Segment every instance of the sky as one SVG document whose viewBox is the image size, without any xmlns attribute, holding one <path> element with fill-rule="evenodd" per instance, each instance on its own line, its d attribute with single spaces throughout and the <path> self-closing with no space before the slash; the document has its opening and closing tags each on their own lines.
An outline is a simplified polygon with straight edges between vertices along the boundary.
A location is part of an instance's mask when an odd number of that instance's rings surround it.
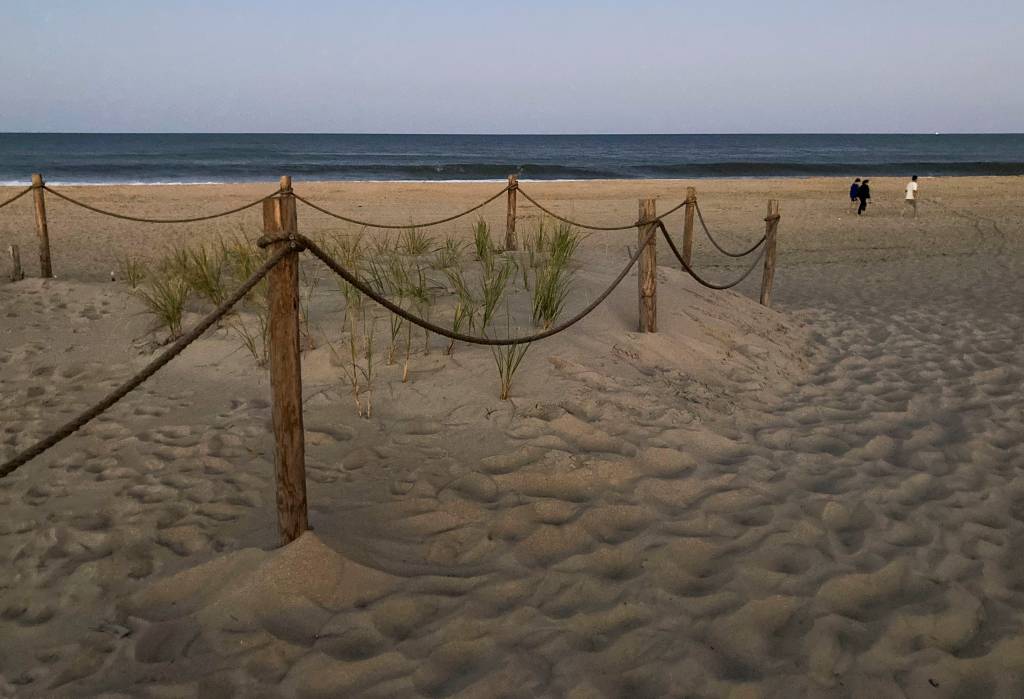
<svg viewBox="0 0 1024 699">
<path fill-rule="evenodd" d="M 666 2 L 395 0 L 271 2 L 208 0 L 49 0 L 42 4 L 0 0 L 0 131 L 428 133 L 749 133 L 1024 132 L 1024 40 L 1024 3 L 1019 0 L 919 0 Z"/>
</svg>

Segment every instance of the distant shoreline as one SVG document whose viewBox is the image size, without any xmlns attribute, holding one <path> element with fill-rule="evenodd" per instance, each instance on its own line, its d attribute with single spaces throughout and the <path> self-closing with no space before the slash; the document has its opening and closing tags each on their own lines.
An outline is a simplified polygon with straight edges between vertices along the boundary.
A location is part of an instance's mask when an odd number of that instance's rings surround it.
<svg viewBox="0 0 1024 699">
<path fill-rule="evenodd" d="M 911 176 L 1024 176 L 1024 135 L 633 135 L 581 136 L 156 134 L 0 134 L 0 183 L 20 184 L 37 172 L 54 185 L 239 184 L 262 182 L 287 174 L 298 180 L 340 182 L 499 182 L 514 174 L 526 182 L 575 182 L 609 180 L 683 180 Z"/>
<path fill-rule="evenodd" d="M 845 180 L 856 177 L 867 177 L 880 180 L 891 179 L 904 179 L 910 175 L 874 174 L 856 171 L 842 175 L 779 175 L 733 176 L 605 178 L 575 178 L 553 179 L 520 177 L 519 182 L 540 184 L 579 183 L 656 183 L 732 181 L 767 181 L 776 180 L 799 181 L 822 180 Z M 47 179 L 46 184 L 56 187 L 235 187 L 277 183 L 277 177 L 268 177 L 264 179 L 252 179 L 241 181 L 193 181 L 121 182 L 105 181 L 79 182 Z M 295 177 L 294 182 L 319 185 L 388 185 L 428 185 L 505 184 L 507 179 L 432 179 L 426 180 L 390 179 L 305 179 Z M 987 178 L 1001 179 L 1012 178 L 1024 178 L 1024 171 L 1018 174 L 968 174 L 918 175 L 924 180 Z M 0 188 L 15 188 L 28 186 L 31 182 L 28 177 L 24 180 L 12 180 L 0 182 Z"/>
</svg>

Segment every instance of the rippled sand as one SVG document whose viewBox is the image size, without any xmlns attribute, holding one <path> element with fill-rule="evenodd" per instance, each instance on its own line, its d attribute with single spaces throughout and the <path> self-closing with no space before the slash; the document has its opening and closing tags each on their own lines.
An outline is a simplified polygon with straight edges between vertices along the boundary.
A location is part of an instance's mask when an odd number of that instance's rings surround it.
<svg viewBox="0 0 1024 699">
<path fill-rule="evenodd" d="M 500 401 L 488 350 L 458 346 L 450 359 L 436 341 L 429 357 L 414 356 L 411 382 L 400 383 L 401 367 L 382 368 L 372 421 L 358 419 L 327 347 L 304 356 L 311 519 L 315 531 L 276 551 L 267 381 L 224 331 L 213 332 L 105 417 L 0 483 L 0 639 L 0 692 L 16 696 L 672 696 L 1021 696 L 1024 692 L 1024 540 L 1024 345 L 1021 181 L 1015 178 L 926 181 L 920 219 L 899 220 L 900 201 L 883 198 L 902 183 L 879 181 L 880 205 L 858 220 L 833 193 L 845 183 L 829 180 L 697 182 L 707 218 L 733 248 L 756 234 L 768 195 L 783 200 L 776 311 L 755 305 L 756 279 L 733 294 L 701 290 L 661 257 L 658 335 L 636 335 L 635 281 L 629 279 L 600 312 L 573 331 L 531 349 L 508 402 Z M 152 355 L 150 323 L 121 285 L 103 282 L 102 251 L 85 245 L 53 258 L 70 279 L 0 286 L 0 457 L 14 452 L 98 397 Z M 657 190 L 667 207 L 681 183 L 538 184 L 562 210 L 599 223 L 635 216 L 636 193 Z M 598 234 L 584 242 L 576 308 L 614 274 L 635 234 Z M 319 185 L 323 198 L 360 213 L 396 201 L 405 215 L 435 186 Z M 202 194 L 214 209 L 256 191 L 136 190 L 134 206 L 170 211 L 170 199 Z M 71 216 L 83 237 L 145 251 L 154 236 Z M 701 242 L 697 261 L 717 279 L 738 273 Z M 486 185 L 465 185 L 427 215 L 467 204 Z M 335 319 L 324 290 L 323 323 Z M 120 193 L 94 190 L 113 207 Z M 206 236 L 214 231 L 200 226 L 180 235 Z"/>
</svg>

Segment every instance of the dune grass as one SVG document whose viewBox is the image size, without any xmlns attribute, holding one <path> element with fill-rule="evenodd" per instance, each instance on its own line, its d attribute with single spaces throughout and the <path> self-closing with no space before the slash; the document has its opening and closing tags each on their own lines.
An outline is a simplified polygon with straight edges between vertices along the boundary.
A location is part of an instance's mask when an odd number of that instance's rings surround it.
<svg viewBox="0 0 1024 699">
<path fill-rule="evenodd" d="M 168 330 L 171 339 L 175 339 L 181 335 L 182 321 L 185 304 L 189 295 L 189 287 L 179 276 L 166 271 L 161 273 L 152 275 L 141 285 L 135 291 L 146 306 L 149 313 L 155 316 L 162 326 Z"/>
<path fill-rule="evenodd" d="M 491 351 L 498 370 L 500 387 L 499 396 L 500 400 L 508 400 L 514 377 L 532 343 L 515 343 L 510 345 L 500 346 L 492 346 Z M 506 307 L 506 338 L 512 338 L 511 317 Z"/>
<path fill-rule="evenodd" d="M 147 276 L 147 268 L 138 258 L 133 255 L 125 255 L 119 259 L 118 264 L 120 277 L 133 290 L 137 288 Z"/>
<path fill-rule="evenodd" d="M 535 247 L 543 256 L 543 263 L 534 267 L 534 282 L 532 292 L 532 313 L 534 324 L 547 330 L 561 315 L 571 288 L 574 274 L 570 267 L 571 262 L 580 242 L 580 238 L 570 225 L 560 224 L 548 235 L 544 235 L 543 226 L 534 240 Z"/>
</svg>

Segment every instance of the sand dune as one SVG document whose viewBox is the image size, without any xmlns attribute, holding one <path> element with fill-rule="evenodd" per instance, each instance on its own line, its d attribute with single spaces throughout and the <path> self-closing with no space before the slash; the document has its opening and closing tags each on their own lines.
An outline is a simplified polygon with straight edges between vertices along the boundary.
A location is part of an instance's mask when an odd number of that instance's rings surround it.
<svg viewBox="0 0 1024 699">
<path fill-rule="evenodd" d="M 942 200 L 916 220 L 899 221 L 887 207 L 860 221 L 822 195 L 834 182 L 708 182 L 701 189 L 730 196 L 736 207 L 709 202 L 704 209 L 730 244 L 748 239 L 768 191 L 784 200 L 776 311 L 751 302 L 752 280 L 738 294 L 709 292 L 667 264 L 660 269 L 660 333 L 637 335 L 634 281 L 577 329 L 531 349 L 508 401 L 500 401 L 490 352 L 464 346 L 414 357 L 411 382 L 402 384 L 400 366 L 382 368 L 371 420 L 357 418 L 330 350 L 322 345 L 303 357 L 312 531 L 288 548 L 276 549 L 267 379 L 223 329 L 212 332 L 103 418 L 0 483 L 0 638 L 0 696 L 731 696 L 1021 696 L 1024 692 L 1024 570 L 1018 560 L 1024 529 L 1024 327 L 1019 180 L 934 182 Z M 113 386 L 153 353 L 151 325 L 125 287 L 100 281 L 89 250 L 63 258 L 71 278 L 0 286 L 0 456 L 24 447 Z M 593 202 L 572 185 L 547 185 L 582 217 L 625 216 L 642 186 L 664 187 L 666 199 L 679 185 L 599 183 Z M 576 306 L 608 280 L 622 259 L 623 238 L 598 234 L 585 242 Z M 701 246 L 698 259 L 721 278 L 736 272 Z M 391 186 L 380 195 L 412 203 L 425 186 Z M 326 327 L 335 319 L 327 289 L 318 305 Z M 101 235 L 123 250 L 135 245 L 113 228 Z M 476 190 L 471 187 L 448 201 L 452 208 Z M 974 196 L 950 203 L 954 190 Z"/>
</svg>

